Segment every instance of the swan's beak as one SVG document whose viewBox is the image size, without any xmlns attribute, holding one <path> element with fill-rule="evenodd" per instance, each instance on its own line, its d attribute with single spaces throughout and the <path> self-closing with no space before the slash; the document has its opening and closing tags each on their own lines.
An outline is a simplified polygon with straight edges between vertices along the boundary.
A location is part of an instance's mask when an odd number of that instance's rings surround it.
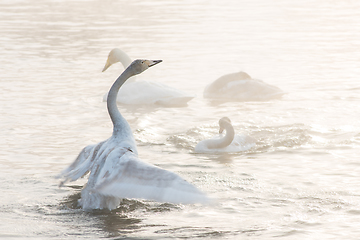
<svg viewBox="0 0 360 240">
<path fill-rule="evenodd" d="M 224 128 L 220 127 L 219 131 L 220 135 L 224 130 Z"/>
<path fill-rule="evenodd" d="M 112 64 L 110 63 L 109 58 L 108 58 L 106 63 L 102 71 L 103 72 L 109 68 Z"/>
<path fill-rule="evenodd" d="M 161 60 L 149 60 L 149 62 L 150 62 L 148 66 L 151 67 L 163 61 Z"/>
</svg>

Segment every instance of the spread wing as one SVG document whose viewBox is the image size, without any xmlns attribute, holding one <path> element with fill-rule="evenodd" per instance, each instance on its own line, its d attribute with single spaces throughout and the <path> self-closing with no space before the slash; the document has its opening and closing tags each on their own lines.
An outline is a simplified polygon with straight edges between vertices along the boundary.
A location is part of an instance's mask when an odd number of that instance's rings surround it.
<svg viewBox="0 0 360 240">
<path fill-rule="evenodd" d="M 111 152 L 108 157 L 107 161 L 107 166 L 102 168 L 96 180 L 95 190 L 102 194 L 122 198 L 134 198 L 154 200 L 161 202 L 182 203 L 186 204 L 197 203 L 204 203 L 210 201 L 205 194 L 204 194 L 194 186 L 173 172 L 168 171 L 141 161 L 135 154 L 129 151 L 124 153 L 123 149 L 119 149 Z"/>
<path fill-rule="evenodd" d="M 82 149 L 82 150 L 78 156 L 72 164 L 68 167 L 62 171 L 58 177 L 65 178 L 65 180 L 60 183 L 60 186 L 64 185 L 67 181 L 74 181 L 83 176 L 90 171 L 93 165 L 96 160 L 96 157 L 99 150 L 104 143 L 105 142 L 101 142 L 93 145 L 89 145 Z"/>
</svg>

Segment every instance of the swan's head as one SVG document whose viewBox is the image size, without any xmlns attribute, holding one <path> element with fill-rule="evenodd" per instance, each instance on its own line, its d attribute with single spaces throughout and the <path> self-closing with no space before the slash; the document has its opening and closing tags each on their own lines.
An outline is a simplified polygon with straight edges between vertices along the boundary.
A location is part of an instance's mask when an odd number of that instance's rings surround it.
<svg viewBox="0 0 360 240">
<path fill-rule="evenodd" d="M 228 117 L 224 117 L 220 119 L 219 122 L 220 130 L 219 128 L 219 133 L 222 133 L 226 126 L 230 124 L 231 126 L 231 121 Z"/>
<path fill-rule="evenodd" d="M 111 65 L 117 63 L 117 62 L 121 62 L 123 64 L 124 68 L 126 68 L 131 64 L 131 60 L 129 56 L 124 52 L 121 50 L 117 48 L 113 48 L 108 55 L 108 57 L 105 65 L 102 71 L 103 72 L 108 69 Z"/>
<path fill-rule="evenodd" d="M 150 67 L 151 67 L 163 61 L 161 60 L 150 60 L 138 59 L 133 61 L 128 68 L 128 69 L 132 69 L 131 70 L 134 75 L 142 73 L 144 71 Z"/>
</svg>

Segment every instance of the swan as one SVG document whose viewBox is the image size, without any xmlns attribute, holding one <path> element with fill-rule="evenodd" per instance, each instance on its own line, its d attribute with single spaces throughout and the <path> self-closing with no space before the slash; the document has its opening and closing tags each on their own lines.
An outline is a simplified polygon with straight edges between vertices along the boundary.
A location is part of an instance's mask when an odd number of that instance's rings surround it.
<svg viewBox="0 0 360 240">
<path fill-rule="evenodd" d="M 175 89 L 163 84 L 155 82 L 145 81 L 134 81 L 137 79 L 132 78 L 120 89 L 120 93 L 117 98 L 117 101 L 124 104 L 132 104 L 145 105 L 143 104 L 158 105 L 167 107 L 186 106 L 188 101 L 189 101 L 195 97 L 195 95 L 191 95 L 182 91 Z M 106 71 L 113 63 L 121 62 L 125 69 L 127 68 L 131 62 L 130 57 L 120 49 L 116 48 L 111 50 L 109 54 L 105 65 L 102 72 Z M 104 101 L 106 101 L 107 95 L 104 95 Z"/>
<path fill-rule="evenodd" d="M 81 199 L 79 199 L 79 204 L 84 210 L 99 209 L 114 209 L 119 205 L 122 198 L 134 198 L 154 200 L 161 202 L 182 203 L 187 204 L 200 202 L 205 203 L 208 199 L 205 194 L 176 174 L 144 162 L 139 159 L 136 144 L 130 127 L 128 123 L 118 110 L 116 100 L 119 89 L 129 77 L 138 74 L 162 61 L 160 60 L 135 60 L 117 79 L 112 86 L 109 92 L 107 100 L 107 107 L 113 126 L 113 133 L 110 138 L 97 144 L 86 146 L 71 165 L 62 171 L 59 177 L 66 178 L 60 184 L 61 187 L 68 181 L 74 181 L 89 173 L 88 181 L 81 192 Z"/>
<path fill-rule="evenodd" d="M 207 139 L 199 142 L 195 148 L 195 152 L 200 153 L 210 153 L 233 152 L 239 152 L 248 150 L 254 146 L 256 141 L 254 138 L 244 135 L 236 135 L 230 119 L 228 117 L 224 117 L 219 120 L 219 125 L 220 127 L 219 132 L 221 135 L 223 131 L 226 130 L 226 135 L 224 136 L 220 135 L 215 137 L 211 139 Z"/>
<path fill-rule="evenodd" d="M 240 71 L 240 72 L 228 74 L 221 77 L 216 80 L 207 86 L 204 90 L 203 96 L 206 98 L 229 99 L 239 101 L 262 101 L 281 97 L 285 93 L 279 88 L 266 83 L 261 80 L 256 79 L 252 79 L 247 73 Z"/>
</svg>

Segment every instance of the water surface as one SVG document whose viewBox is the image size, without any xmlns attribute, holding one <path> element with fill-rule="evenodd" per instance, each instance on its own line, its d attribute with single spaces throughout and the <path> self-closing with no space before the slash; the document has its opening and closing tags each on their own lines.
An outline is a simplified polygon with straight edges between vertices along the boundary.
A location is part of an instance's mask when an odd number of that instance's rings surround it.
<svg viewBox="0 0 360 240">
<path fill-rule="evenodd" d="M 0 155 L 0 211 L 1 215 L 0 234 L 1 239 L 58 239 L 91 238 L 178 239 L 189 238 L 266 239 L 273 238 L 296 239 L 358 239 L 360 235 L 360 200 L 359 189 L 360 165 L 357 157 L 360 146 L 359 108 L 360 94 L 360 3 L 356 1 L 237 1 L 123 1 L 19 1 L 0 1 L 0 83 L 0 141 L 2 148 Z M 115 47 L 121 48 L 133 58 L 163 59 L 162 63 L 142 74 L 137 78 L 160 82 L 197 95 L 187 107 L 175 108 L 119 106 L 120 110 L 131 125 L 137 142 L 140 157 L 145 161 L 177 173 L 200 188 L 216 201 L 210 206 L 193 205 L 188 206 L 132 200 L 126 200 L 114 211 L 83 212 L 76 204 L 84 179 L 61 188 L 55 176 L 73 160 L 84 146 L 104 140 L 111 135 L 112 127 L 102 96 L 123 69 L 119 63 L 101 74 L 108 52 Z M 263 102 L 211 102 L 201 96 L 205 86 L 222 75 L 243 70 L 253 77 L 279 87 L 288 93 L 282 99 Z M 195 154 L 193 150 L 197 142 L 213 135 L 218 131 L 217 122 L 223 116 L 230 117 L 236 130 L 257 139 L 257 146 L 246 152 L 234 154 Z"/>
</svg>

